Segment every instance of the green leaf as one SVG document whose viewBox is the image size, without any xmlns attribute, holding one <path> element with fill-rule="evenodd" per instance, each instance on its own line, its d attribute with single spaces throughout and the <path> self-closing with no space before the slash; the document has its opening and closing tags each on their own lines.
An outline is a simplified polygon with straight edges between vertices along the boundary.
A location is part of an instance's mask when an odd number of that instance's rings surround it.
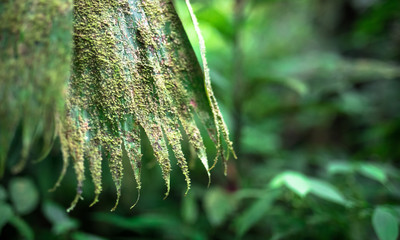
<svg viewBox="0 0 400 240">
<path fill-rule="evenodd" d="M 270 82 L 274 82 L 275 83 L 280 84 L 294 91 L 301 96 L 306 96 L 304 95 L 308 93 L 308 87 L 301 79 L 291 78 L 279 78 L 275 79 L 269 79 Z"/>
<path fill-rule="evenodd" d="M 171 1 L 103 1 L 67 0 L 43 1 L 39 5 L 33 0 L 27 0 L 24 5 L 14 1 L 7 1 L 1 4 L 0 29 L 2 49 L 0 59 L 4 60 L 0 66 L 0 77 L 2 84 L 0 91 L 0 118 L 0 177 L 4 171 L 9 148 L 17 128 L 21 123 L 22 141 L 21 161 L 14 166 L 13 171 L 18 172 L 23 169 L 36 139 L 43 139 L 39 161 L 48 154 L 54 142 L 55 136 L 59 135 L 63 156 L 63 167 L 54 187 L 60 186 L 71 158 L 77 178 L 76 195 L 68 210 L 72 210 L 81 197 L 85 178 L 85 159 L 89 159 L 91 173 L 95 187 L 95 204 L 102 189 L 101 166 L 108 162 L 117 197 L 113 211 L 120 200 L 123 172 L 122 155 L 124 146 L 133 169 L 138 191 L 141 187 L 140 174 L 141 170 L 140 131 L 142 127 L 153 148 L 154 156 L 158 161 L 166 187 L 166 197 L 170 190 L 170 173 L 172 169 L 168 148 L 169 144 L 185 179 L 188 190 L 190 186 L 189 170 L 181 145 L 185 133 L 203 165 L 207 176 L 219 159 L 227 160 L 231 152 L 235 156 L 227 128 L 213 92 L 205 55 L 204 40 L 200 41 L 203 70 L 201 68 Z M 196 119 L 200 120 L 217 149 L 214 164 L 210 167 L 205 146 Z M 17 209 L 22 214 L 32 211 L 30 204 L 18 204 Z M 199 27 L 195 24 L 196 33 L 202 39 Z M 192 17 L 197 22 L 190 5 L 187 5 Z"/>
<path fill-rule="evenodd" d="M 279 149 L 281 144 L 279 135 L 274 132 L 275 126 L 259 125 L 251 125 L 243 127 L 243 136 L 241 141 L 243 145 L 243 148 L 246 153 L 252 153 L 269 154 L 275 152 Z"/>
<path fill-rule="evenodd" d="M 290 78 L 289 79 L 285 79 L 287 80 L 282 83 L 284 83 L 289 87 L 291 88 L 299 94 L 299 95 L 304 96 L 308 93 L 309 90 L 307 85 L 300 79 L 296 79 Z"/>
<path fill-rule="evenodd" d="M 391 205 L 390 207 L 395 216 L 399 219 L 400 219 L 400 205 Z"/>
<path fill-rule="evenodd" d="M 82 232 L 74 232 L 72 235 L 72 239 L 75 240 L 105 240 L 107 239 L 99 236 L 98 236 Z"/>
<path fill-rule="evenodd" d="M 130 231 L 140 231 L 144 229 L 163 229 L 163 231 L 170 231 L 168 230 L 174 231 L 180 224 L 174 216 L 163 215 L 159 214 L 146 214 L 135 217 L 130 217 L 130 218 L 108 213 L 94 213 L 93 218 L 97 221 L 99 221 L 107 223 L 122 229 L 126 229 Z"/>
<path fill-rule="evenodd" d="M 341 162 L 337 161 L 339 162 L 332 162 L 328 164 L 327 168 L 327 172 L 330 174 L 342 174 L 353 173 L 355 169 L 353 164 L 345 162 Z"/>
<path fill-rule="evenodd" d="M 52 231 L 56 234 L 63 234 L 73 229 L 74 229 L 78 228 L 79 224 L 78 223 L 75 219 L 71 219 L 67 214 L 65 211 L 65 209 L 52 202 L 45 202 L 43 205 L 42 211 L 44 215 L 47 219 L 49 221 L 52 223 Z"/>
<path fill-rule="evenodd" d="M 84 158 L 89 159 L 95 188 L 96 200 L 101 191 L 101 175 L 97 169 L 101 169 L 103 161 L 108 163 L 117 194 L 114 210 L 120 199 L 123 174 L 122 151 L 123 145 L 132 166 L 138 191 L 141 187 L 140 174 L 141 173 L 140 128 L 143 129 L 152 147 L 154 155 L 160 167 L 166 187 L 166 197 L 170 190 L 170 174 L 172 167 L 168 150 L 169 144 L 185 179 L 188 190 L 190 186 L 189 168 L 181 147 L 182 135 L 186 133 L 188 140 L 206 170 L 206 174 L 210 177 L 210 169 L 205 146 L 196 119 L 203 124 L 217 149 L 214 164 L 219 159 L 227 159 L 230 152 L 234 154 L 228 132 L 211 87 L 209 71 L 205 64 L 203 73 L 192 49 L 171 1 L 149 1 L 105 2 L 76 0 L 74 4 L 74 52 L 72 62 L 72 72 L 67 92 L 66 103 L 67 114 L 61 118 L 59 132 L 64 158 L 64 166 L 60 180 L 64 176 L 69 157 L 72 159 L 78 182 L 76 196 L 69 209 L 72 210 L 80 198 L 85 177 Z M 202 48 L 203 63 L 205 63 L 204 49 Z"/>
<path fill-rule="evenodd" d="M 14 207 L 17 213 L 22 215 L 27 214 L 33 211 L 36 207 L 38 203 L 39 199 L 39 194 L 36 187 L 31 179 L 19 177 L 14 177 L 16 178 L 11 179 L 9 185 L 9 190 L 11 199 Z"/>
<path fill-rule="evenodd" d="M 309 183 L 311 188 L 310 191 L 312 193 L 319 197 L 329 201 L 343 205 L 346 205 L 348 202 L 344 197 L 335 187 L 328 183 L 324 181 L 316 179 L 310 179 Z"/>
<path fill-rule="evenodd" d="M 185 222 L 192 223 L 196 222 L 198 215 L 198 209 L 196 201 L 196 199 L 193 193 L 186 195 L 183 199 L 182 212 L 182 216 Z"/>
<path fill-rule="evenodd" d="M 34 238 L 34 233 L 31 227 L 21 218 L 15 215 L 12 218 L 11 216 L 9 223 L 14 226 L 23 237 L 27 240 L 33 240 Z"/>
<path fill-rule="evenodd" d="M 4 225 L 10 220 L 13 215 L 13 213 L 12 209 L 10 205 L 1 201 L 0 202 L 0 234 Z"/>
<path fill-rule="evenodd" d="M 262 197 L 258 199 L 248 207 L 245 210 L 235 221 L 235 227 L 236 233 L 240 236 L 242 236 L 257 223 L 257 222 L 261 220 L 264 215 L 270 210 L 275 199 L 280 195 L 281 191 L 269 191 Z"/>
<path fill-rule="evenodd" d="M 303 197 L 307 195 L 311 188 L 310 187 L 309 181 L 307 177 L 300 173 L 292 171 L 287 171 L 280 174 L 273 179 L 270 184 L 273 187 L 279 187 L 283 185 L 287 186 L 288 188 L 297 194 L 301 197 Z"/>
<path fill-rule="evenodd" d="M 0 201 L 3 201 L 7 199 L 7 193 L 4 187 L 2 186 L 0 186 Z"/>
<path fill-rule="evenodd" d="M 361 163 L 358 168 L 358 171 L 365 176 L 372 179 L 377 181 L 383 184 L 384 183 L 387 181 L 387 177 L 385 171 L 381 168 L 375 165 L 366 163 Z"/>
<path fill-rule="evenodd" d="M 216 226 L 221 225 L 231 213 L 232 213 L 236 206 L 236 200 L 232 196 L 232 195 L 224 191 L 223 189 L 215 187 L 216 188 L 210 188 L 206 193 L 204 197 L 204 206 L 207 217 L 212 226 Z"/>
<path fill-rule="evenodd" d="M 399 232 L 399 226 L 398 220 L 393 214 L 389 208 L 383 206 L 380 206 L 376 207 L 373 213 L 372 219 L 372 223 L 375 231 L 377 235 L 380 240 L 396 240 L 398 236 Z"/>
</svg>

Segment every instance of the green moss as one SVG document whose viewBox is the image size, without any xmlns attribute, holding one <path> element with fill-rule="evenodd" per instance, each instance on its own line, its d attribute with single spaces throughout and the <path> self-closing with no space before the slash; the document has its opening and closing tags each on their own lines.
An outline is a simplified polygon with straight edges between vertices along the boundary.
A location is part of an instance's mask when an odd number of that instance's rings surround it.
<svg viewBox="0 0 400 240">
<path fill-rule="evenodd" d="M 117 192 L 117 198 L 114 210 L 120 200 L 123 172 L 122 155 L 125 150 L 132 166 L 139 196 L 141 187 L 141 172 L 140 127 L 144 130 L 154 151 L 154 155 L 158 162 L 166 185 L 166 197 L 170 190 L 170 178 L 171 166 L 167 145 L 169 144 L 186 181 L 188 191 L 190 187 L 189 169 L 181 147 L 182 135 L 180 128 L 182 127 L 209 175 L 209 167 L 205 147 L 199 130 L 195 121 L 195 114 L 205 124 L 210 136 L 216 144 L 219 154 L 223 142 L 227 143 L 228 150 L 232 150 L 225 126 L 212 92 L 206 67 L 206 89 L 203 74 L 171 2 L 166 0 L 141 1 L 93 0 L 74 0 L 73 21 L 74 26 L 73 39 L 72 71 L 66 92 L 65 113 L 58 112 L 55 124 L 62 146 L 64 167 L 54 187 L 58 187 L 72 158 L 77 180 L 77 193 L 68 210 L 72 210 L 80 198 L 84 187 L 85 174 L 84 161 L 89 161 L 89 168 L 95 188 L 95 197 L 92 205 L 96 203 L 102 190 L 101 168 L 103 161 L 107 160 Z M 55 20 L 45 14 L 38 14 L 38 19 L 44 18 L 44 22 L 35 22 L 37 29 L 45 28 L 47 24 L 52 24 Z M 11 20 L 16 24 L 7 26 L 9 32 L 20 32 L 24 21 L 17 18 Z M 39 40 L 51 33 L 41 31 L 30 38 Z M 34 130 L 25 127 L 25 133 L 28 145 Z M 14 7 L 24 13 L 29 9 L 16 3 Z M 7 49 L 11 54 L 15 50 Z M 57 76 L 55 71 L 51 76 Z M 58 10 L 63 9 L 60 5 Z"/>
</svg>

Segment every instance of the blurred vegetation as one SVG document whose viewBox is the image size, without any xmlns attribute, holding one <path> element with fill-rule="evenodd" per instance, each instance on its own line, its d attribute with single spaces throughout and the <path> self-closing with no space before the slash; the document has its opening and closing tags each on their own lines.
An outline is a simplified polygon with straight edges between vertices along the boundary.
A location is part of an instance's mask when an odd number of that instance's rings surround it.
<svg viewBox="0 0 400 240">
<path fill-rule="evenodd" d="M 108 171 L 104 170 L 104 193 L 100 198 L 101 204 L 88 209 L 92 195 L 83 193 L 84 200 L 68 215 L 65 211 L 75 192 L 76 181 L 73 173 L 69 170 L 60 189 L 53 193 L 46 192 L 54 184 L 61 166 L 59 146 L 54 147 L 48 158 L 39 164 L 30 164 L 17 176 L 6 173 L 0 189 L 0 213 L 1 238 L 13 239 L 69 239 L 320 239 L 397 239 L 400 216 L 400 141 L 400 1 L 394 0 L 192 0 L 205 40 L 214 91 L 233 138 L 239 159 L 229 162 L 227 178 L 220 174 L 222 166 L 218 164 L 209 189 L 206 175 L 197 161 L 191 164 L 192 189 L 185 198 L 185 182 L 179 171 L 171 171 L 171 181 L 175 186 L 167 199 L 163 200 L 164 184 L 152 155 L 150 143 L 144 137 L 143 154 L 143 187 L 141 200 L 133 210 L 128 210 L 136 195 L 132 172 L 126 170 L 120 206 L 113 214 L 109 212 L 114 203 L 113 186 Z M 175 4 L 196 52 L 199 48 L 194 30 L 183 1 L 176 0 Z M 211 139 L 204 139 L 210 155 L 214 154 Z M 186 145 L 183 150 L 189 157 L 192 150 Z M 20 197 L 20 188 L 24 189 L 24 197 Z"/>
</svg>

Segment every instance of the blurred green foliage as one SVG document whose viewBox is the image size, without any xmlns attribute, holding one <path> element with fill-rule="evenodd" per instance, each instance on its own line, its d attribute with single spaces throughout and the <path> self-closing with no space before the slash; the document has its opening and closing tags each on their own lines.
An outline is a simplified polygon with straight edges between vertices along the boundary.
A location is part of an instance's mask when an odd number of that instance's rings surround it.
<svg viewBox="0 0 400 240">
<path fill-rule="evenodd" d="M 29 176 L 27 188 L 39 190 L 40 199 L 32 213 L 20 211 L 13 195 L 12 182 L 20 179 L 8 174 L 3 180 L 5 188 L 0 188 L 0 222 L 3 227 L 1 235 L 11 238 L 30 239 L 33 233 L 36 239 L 284 239 L 397 239 L 400 216 L 400 139 L 400 1 L 394 0 L 246 0 L 191 0 L 205 38 L 213 86 L 222 111 L 231 131 L 239 158 L 229 162 L 227 178 L 213 173 L 211 186 L 207 189 L 207 177 L 198 164 L 191 164 L 193 188 L 186 197 L 184 181 L 178 171 L 172 171 L 171 180 L 177 186 L 166 200 L 162 200 L 163 182 L 155 165 L 148 140 L 144 139 L 143 154 L 143 190 L 141 200 L 133 210 L 127 211 L 136 196 L 132 173 L 126 171 L 120 208 L 109 214 L 114 199 L 111 181 L 105 182 L 101 205 L 88 208 L 91 197 L 83 194 L 84 202 L 68 215 L 63 211 L 68 205 L 75 190 L 75 180 L 72 172 L 68 173 L 61 189 L 52 194 L 47 192 L 57 178 L 60 154 L 59 150 L 53 150 L 47 160 L 35 165 L 30 165 L 21 175 Z M 199 59 L 198 44 L 191 22 L 183 1 L 176 0 L 175 4 Z M 205 139 L 206 146 L 213 155 L 212 140 Z M 185 152 L 189 157 L 191 149 L 185 145 Z"/>
</svg>

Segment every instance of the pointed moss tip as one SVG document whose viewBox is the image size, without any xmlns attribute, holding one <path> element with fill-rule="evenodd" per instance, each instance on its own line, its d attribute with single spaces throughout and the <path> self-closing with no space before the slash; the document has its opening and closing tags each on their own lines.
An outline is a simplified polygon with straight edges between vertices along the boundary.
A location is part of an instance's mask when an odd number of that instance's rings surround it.
<svg viewBox="0 0 400 240">
<path fill-rule="evenodd" d="M 76 195 L 69 208 L 66 210 L 68 213 L 74 209 L 76 205 L 79 200 L 83 200 L 83 198 L 79 192 L 76 194 Z"/>
<path fill-rule="evenodd" d="M 208 169 L 208 173 L 209 172 L 215 168 L 216 164 L 215 163 Z"/>
<path fill-rule="evenodd" d="M 231 149 L 231 151 L 233 155 L 234 159 L 238 159 L 238 158 L 235 151 L 233 150 L 235 149 Z"/>
<path fill-rule="evenodd" d="M 231 141 L 230 141 L 226 144 L 228 145 L 228 149 L 227 150 L 228 154 L 227 158 L 229 158 L 229 153 L 233 153 L 232 154 L 235 160 L 236 158 L 237 160 L 237 155 L 233 147 L 233 145 Z"/>
<path fill-rule="evenodd" d="M 167 186 L 167 190 L 163 199 L 164 200 L 169 196 L 170 190 L 170 186 L 168 182 Z"/>
<path fill-rule="evenodd" d="M 118 192 L 117 197 L 114 207 L 109 211 L 114 212 L 115 211 L 119 203 L 120 197 L 120 192 L 119 194 Z"/>
<path fill-rule="evenodd" d="M 137 198 L 135 202 L 130 208 L 131 209 L 133 209 L 137 204 L 140 198 L 140 188 L 138 188 L 138 194 Z"/>
<path fill-rule="evenodd" d="M 61 184 L 57 181 L 53 187 L 48 190 L 48 192 L 54 192 L 56 189 L 57 191 L 57 189 L 60 185 Z"/>
<path fill-rule="evenodd" d="M 96 194 L 96 195 L 93 201 L 89 206 L 90 207 L 94 206 L 99 200 L 98 201 L 99 194 Z"/>
<path fill-rule="evenodd" d="M 189 191 L 191 186 L 190 183 L 190 181 L 187 185 L 186 192 L 185 190 L 184 196 L 186 196 L 187 195 Z"/>
<path fill-rule="evenodd" d="M 215 168 L 216 165 L 220 156 L 222 155 L 221 152 L 220 147 L 218 147 L 217 153 L 214 159 L 213 164 L 209 169 L 208 167 L 208 172 L 209 172 L 214 168 Z"/>
</svg>

